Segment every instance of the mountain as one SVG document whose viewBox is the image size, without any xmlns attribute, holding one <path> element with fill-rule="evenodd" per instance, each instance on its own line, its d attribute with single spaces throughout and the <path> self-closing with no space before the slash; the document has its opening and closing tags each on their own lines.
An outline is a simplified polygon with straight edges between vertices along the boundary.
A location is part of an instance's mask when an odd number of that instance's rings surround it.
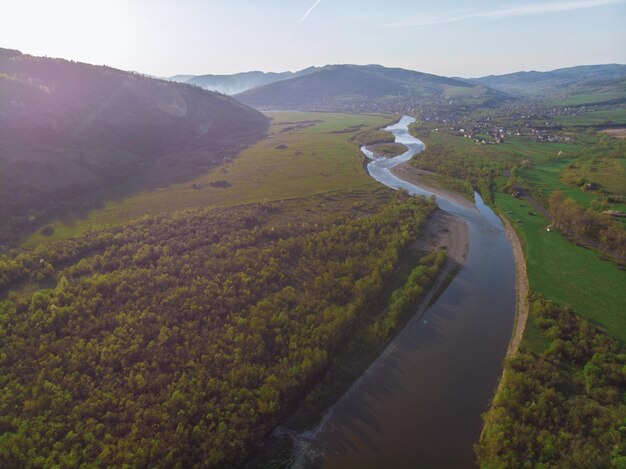
<svg viewBox="0 0 626 469">
<path fill-rule="evenodd" d="M 89 195 L 122 183 L 135 181 L 143 187 L 163 184 L 186 178 L 237 153 L 241 148 L 261 138 L 268 128 L 268 119 L 263 115 L 229 97 L 184 84 L 164 81 L 110 68 L 56 59 L 29 56 L 16 51 L 0 49 L 0 217 L 3 229 L 37 215 L 31 210 L 42 211 L 67 203 L 84 204 Z"/>
<path fill-rule="evenodd" d="M 331 65 L 316 70 L 306 75 L 274 83 L 249 90 L 236 95 L 237 100 L 259 109 L 312 110 L 337 111 L 384 111 L 395 112 L 420 105 L 448 105 L 452 103 L 464 105 L 485 105 L 505 98 L 503 94 L 483 86 L 445 77 L 397 68 L 388 68 L 378 65 Z"/>
<path fill-rule="evenodd" d="M 191 79 L 195 77 L 195 75 L 174 75 L 176 76 L 167 77 L 163 77 L 164 80 L 177 82 L 181 83 L 185 83 Z"/>
<path fill-rule="evenodd" d="M 547 97 L 572 97 L 584 95 L 596 95 L 597 99 L 610 101 L 626 99 L 626 65 L 613 64 L 601 65 L 580 66 L 558 69 L 546 72 L 529 71 L 500 75 L 493 75 L 466 80 L 471 83 L 483 85 L 514 96 L 542 98 Z M 594 97 L 590 96 L 591 101 Z"/>
<path fill-rule="evenodd" d="M 297 72 L 279 72 L 281 73 L 253 71 L 240 73 L 229 75 L 199 75 L 186 80 L 187 83 L 199 86 L 205 89 L 218 92 L 229 95 L 232 95 L 246 91 L 250 89 L 280 81 L 295 78 L 309 74 L 315 71 L 316 67 L 311 67 Z"/>
</svg>

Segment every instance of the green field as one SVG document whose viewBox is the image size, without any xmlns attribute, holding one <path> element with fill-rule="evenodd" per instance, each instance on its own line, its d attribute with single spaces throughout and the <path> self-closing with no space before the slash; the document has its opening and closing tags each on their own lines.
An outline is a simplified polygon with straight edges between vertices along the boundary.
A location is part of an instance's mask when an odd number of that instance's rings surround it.
<svg viewBox="0 0 626 469">
<path fill-rule="evenodd" d="M 601 91 L 596 93 L 575 95 L 567 98 L 557 99 L 550 101 L 549 105 L 554 106 L 574 106 L 598 103 L 602 103 L 613 100 L 623 99 L 626 95 L 626 91 L 617 89 L 611 89 L 613 90 Z"/>
<path fill-rule="evenodd" d="M 568 126 L 595 126 L 611 124 L 626 124 L 626 109 L 613 109 L 609 110 L 603 110 L 590 112 L 572 116 L 559 116 L 551 118 L 552 120 L 557 121 L 563 125 Z"/>
<path fill-rule="evenodd" d="M 604 158 L 595 158 L 577 163 L 576 174 L 590 181 L 599 184 L 601 188 L 605 189 L 611 193 L 626 196 L 626 184 L 623 182 L 626 181 L 626 159 Z"/>
<path fill-rule="evenodd" d="M 75 235 L 93 227 L 111 225 L 134 219 L 141 216 L 197 207 L 234 205 L 244 203 L 301 197 L 355 187 L 377 185 L 362 169 L 363 157 L 356 145 L 350 141 L 358 133 L 386 125 L 389 121 L 389 117 L 373 115 L 353 115 L 322 113 L 267 113 L 274 120 L 267 138 L 245 150 L 233 160 L 189 182 L 177 184 L 128 197 L 106 202 L 104 207 L 92 211 L 82 217 L 69 217 L 53 222 L 54 235 L 46 237 L 39 232 L 34 233 L 24 241 L 23 246 L 29 248 L 46 241 L 62 239 Z M 208 184 L 217 181 L 218 185 L 214 187 Z"/>
<path fill-rule="evenodd" d="M 531 291 L 563 305 L 569 305 L 578 313 L 604 328 L 610 334 L 626 344 L 626 298 L 624 294 L 626 283 L 626 273 L 610 262 L 600 259 L 594 251 L 579 247 L 569 242 L 559 233 L 546 231 L 547 220 L 535 212 L 526 202 L 498 192 L 495 197 L 497 207 L 508 216 L 523 241 L 530 287 Z M 529 337 L 535 331 L 529 330 Z"/>
</svg>

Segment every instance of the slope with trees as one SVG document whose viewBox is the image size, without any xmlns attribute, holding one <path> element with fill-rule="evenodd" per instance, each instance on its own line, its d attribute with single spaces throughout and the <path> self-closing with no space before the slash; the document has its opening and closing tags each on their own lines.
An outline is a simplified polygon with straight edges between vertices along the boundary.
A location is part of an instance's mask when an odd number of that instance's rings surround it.
<svg viewBox="0 0 626 469">
<path fill-rule="evenodd" d="M 420 107 L 443 107 L 447 109 L 480 106 L 486 106 L 508 99 L 504 94 L 481 85 L 474 84 L 450 78 L 398 68 L 388 68 L 378 65 L 330 65 L 303 76 L 266 85 L 235 95 L 238 100 L 259 109 L 308 110 L 351 112 L 385 112 L 390 113 L 405 112 Z"/>
</svg>

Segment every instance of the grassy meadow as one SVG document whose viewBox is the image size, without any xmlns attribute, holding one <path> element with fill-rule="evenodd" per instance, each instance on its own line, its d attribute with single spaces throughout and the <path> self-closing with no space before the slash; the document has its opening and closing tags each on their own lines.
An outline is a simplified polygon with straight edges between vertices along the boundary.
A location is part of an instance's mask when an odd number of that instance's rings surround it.
<svg viewBox="0 0 626 469">
<path fill-rule="evenodd" d="M 609 89 L 611 90 L 600 91 L 593 93 L 575 95 L 570 97 L 557 99 L 550 101 L 550 106 L 576 106 L 593 104 L 598 103 L 604 103 L 608 101 L 623 99 L 624 95 L 624 91 L 619 89 Z"/>
<path fill-rule="evenodd" d="M 626 300 L 624 296 L 626 273 L 611 262 L 603 259 L 593 250 L 580 247 L 570 242 L 559 233 L 545 231 L 549 221 L 525 201 L 506 194 L 501 191 L 507 181 L 507 177 L 499 176 L 494 179 L 494 204 L 512 223 L 523 241 L 531 292 L 540 294 L 557 303 L 571 306 L 575 311 L 599 325 L 622 342 L 626 342 Z M 624 159 L 603 156 L 606 146 L 586 145 L 582 142 L 571 143 L 559 142 L 554 143 L 530 141 L 522 137 L 510 136 L 501 145 L 477 145 L 471 140 L 444 132 L 425 129 L 424 137 L 417 132 L 417 136 L 424 139 L 426 146 L 435 149 L 443 148 L 432 163 L 451 176 L 471 178 L 473 169 L 477 174 L 483 168 L 498 171 L 501 175 L 506 168 L 517 167 L 516 176 L 519 182 L 530 189 L 533 196 L 545 206 L 552 192 L 558 189 L 584 207 L 591 207 L 594 201 L 603 197 L 600 191 L 584 191 L 581 187 L 567 183 L 564 173 L 574 164 L 576 175 L 598 185 L 600 189 L 619 196 L 624 195 L 626 176 Z M 529 320 L 525 336 L 525 346 L 540 349 L 546 341 Z M 626 204 L 615 202 L 609 208 L 626 211 Z M 598 118 L 608 116 L 608 112 L 593 113 Z M 442 158 L 450 160 L 447 164 Z"/>
<path fill-rule="evenodd" d="M 592 250 L 576 246 L 559 233 L 546 231 L 548 221 L 534 210 L 527 202 L 498 192 L 495 197 L 496 205 L 511 221 L 523 242 L 530 288 L 532 292 L 540 294 L 557 303 L 570 306 L 578 313 L 604 328 L 610 334 L 626 344 L 626 299 L 624 295 L 624 285 L 626 285 L 626 273 L 611 262 L 602 259 Z M 534 331 L 528 329 L 527 336 L 532 340 Z"/>
<path fill-rule="evenodd" d="M 566 126 L 600 126 L 610 124 L 622 124 L 626 125 L 626 109 L 611 109 L 605 110 L 592 111 L 578 115 L 564 116 L 559 116 L 552 118 L 552 119 Z"/>
<path fill-rule="evenodd" d="M 321 113 L 281 113 L 267 113 L 273 120 L 267 138 L 248 148 L 232 160 L 192 180 L 118 199 L 112 198 L 101 208 L 91 211 L 84 216 L 66 217 L 50 224 L 55 232 L 50 236 L 44 236 L 38 231 L 24 240 L 23 246 L 28 248 L 43 242 L 66 238 L 80 233 L 95 226 L 107 226 L 131 220 L 141 216 L 192 208 L 215 206 L 225 206 L 262 201 L 302 197 L 345 189 L 361 187 L 374 187 L 378 185 L 362 170 L 363 158 L 358 147 L 352 142 L 357 134 L 370 130 L 375 130 L 389 122 L 389 117 L 374 115 L 356 115 Z"/>
</svg>

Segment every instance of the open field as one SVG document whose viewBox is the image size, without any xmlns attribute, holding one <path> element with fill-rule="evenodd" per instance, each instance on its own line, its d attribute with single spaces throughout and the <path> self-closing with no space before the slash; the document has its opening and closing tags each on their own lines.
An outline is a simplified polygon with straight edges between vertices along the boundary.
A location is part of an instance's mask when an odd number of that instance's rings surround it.
<svg viewBox="0 0 626 469">
<path fill-rule="evenodd" d="M 557 121 L 563 125 L 570 126 L 596 126 L 622 124 L 626 124 L 626 109 L 613 109 L 609 110 L 594 111 L 578 115 L 553 117 L 552 120 Z"/>
<path fill-rule="evenodd" d="M 32 247 L 41 242 L 69 237 L 96 226 L 112 225 L 142 216 L 189 208 L 212 206 L 226 206 L 252 202 L 300 197 L 354 187 L 378 185 L 362 169 L 363 158 L 357 146 L 350 142 L 355 135 L 369 129 L 376 129 L 388 123 L 389 117 L 370 115 L 352 115 L 321 113 L 267 113 L 274 119 L 267 138 L 245 150 L 233 160 L 190 181 L 106 202 L 102 208 L 94 210 L 82 217 L 76 216 L 54 221 L 51 225 L 54 230 L 52 236 L 45 237 L 39 231 L 24 240 L 23 247 Z"/>
<path fill-rule="evenodd" d="M 606 158 L 593 158 L 593 159 L 577 162 L 575 171 L 578 176 L 582 177 L 591 182 L 599 184 L 600 188 L 605 189 L 614 194 L 626 196 L 626 159 Z"/>
<path fill-rule="evenodd" d="M 548 103 L 552 106 L 575 106 L 599 103 L 603 103 L 610 101 L 624 99 L 625 93 L 623 90 L 613 89 L 612 90 L 602 91 L 596 93 L 586 94 L 582 94 L 566 98 L 556 99 Z"/>
<path fill-rule="evenodd" d="M 604 328 L 607 332 L 622 342 L 626 342 L 626 318 L 623 313 L 626 309 L 626 300 L 623 293 L 626 282 L 626 273 L 610 262 L 600 259 L 594 251 L 579 247 L 569 242 L 559 233 L 546 231 L 547 220 L 535 212 L 528 203 L 505 194 L 497 193 L 495 199 L 497 207 L 507 215 L 523 241 L 530 287 L 532 292 L 538 293 L 560 304 L 569 305 L 578 313 Z M 530 329 L 527 334 L 531 338 L 536 335 Z"/>
<path fill-rule="evenodd" d="M 602 131 L 601 132 L 613 137 L 617 138 L 626 139 L 626 128 L 615 128 L 611 129 L 607 129 Z"/>
</svg>

